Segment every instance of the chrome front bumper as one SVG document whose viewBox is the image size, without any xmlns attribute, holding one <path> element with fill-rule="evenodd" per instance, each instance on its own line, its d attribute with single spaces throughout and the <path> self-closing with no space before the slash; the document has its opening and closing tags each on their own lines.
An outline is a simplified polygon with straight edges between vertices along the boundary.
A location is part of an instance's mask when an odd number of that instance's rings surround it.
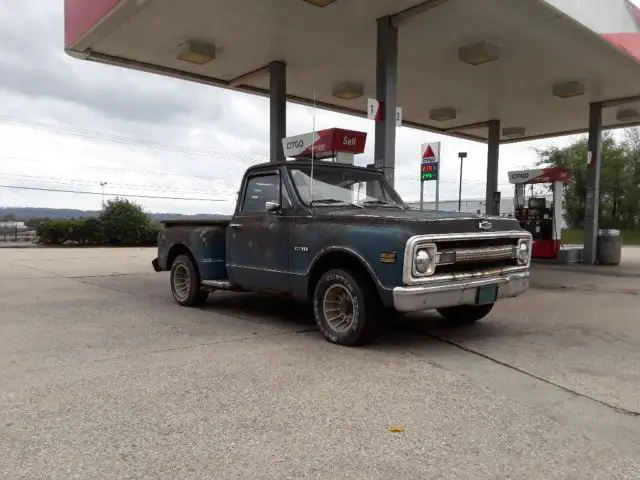
<svg viewBox="0 0 640 480">
<path fill-rule="evenodd" d="M 393 289 L 393 301 L 395 309 L 400 312 L 409 312 L 464 305 L 475 305 L 476 295 L 478 287 L 498 285 L 498 298 L 516 297 L 524 293 L 528 290 L 530 282 L 530 275 L 529 271 L 501 275 L 493 277 L 458 281 L 452 280 L 439 284 L 421 285 L 406 287 L 397 287 Z"/>
</svg>

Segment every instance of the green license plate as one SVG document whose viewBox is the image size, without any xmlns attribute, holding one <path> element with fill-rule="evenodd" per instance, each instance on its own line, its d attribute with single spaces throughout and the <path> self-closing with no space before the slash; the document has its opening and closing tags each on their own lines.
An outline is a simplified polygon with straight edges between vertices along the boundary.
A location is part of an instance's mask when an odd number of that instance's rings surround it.
<svg viewBox="0 0 640 480">
<path fill-rule="evenodd" d="M 498 290 L 498 286 L 485 286 L 483 287 L 479 287 L 477 291 L 476 298 L 476 305 L 483 305 L 497 302 Z"/>
</svg>

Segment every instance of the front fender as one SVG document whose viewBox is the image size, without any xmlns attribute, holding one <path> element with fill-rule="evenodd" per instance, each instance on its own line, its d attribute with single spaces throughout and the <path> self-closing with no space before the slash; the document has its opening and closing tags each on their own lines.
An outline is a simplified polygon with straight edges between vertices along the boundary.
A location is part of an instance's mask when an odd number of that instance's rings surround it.
<svg viewBox="0 0 640 480">
<path fill-rule="evenodd" d="M 371 277 L 379 288 L 384 288 L 379 278 L 378 273 L 364 255 L 355 249 L 344 246 L 335 245 L 327 247 L 319 251 L 312 260 L 308 271 L 306 275 L 307 279 L 309 279 L 314 269 L 325 256 L 331 253 L 342 253 L 347 254 L 359 261 L 359 262 L 368 272 Z"/>
</svg>

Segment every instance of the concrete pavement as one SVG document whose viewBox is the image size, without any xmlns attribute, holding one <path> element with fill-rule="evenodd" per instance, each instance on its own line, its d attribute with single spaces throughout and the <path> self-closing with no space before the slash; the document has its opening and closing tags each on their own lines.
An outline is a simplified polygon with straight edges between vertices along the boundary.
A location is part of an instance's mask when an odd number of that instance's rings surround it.
<svg viewBox="0 0 640 480">
<path fill-rule="evenodd" d="M 432 314 L 399 316 L 380 341 L 366 348 L 345 348 L 327 344 L 317 332 L 306 306 L 245 295 L 214 295 L 203 309 L 180 308 L 170 299 L 167 275 L 151 272 L 152 249 L 32 249 L 0 251 L 0 452 L 1 478 L 408 478 L 638 478 L 640 470 L 640 395 L 638 298 L 617 282 L 603 291 L 562 287 L 569 281 L 562 274 L 536 267 L 533 289 L 523 297 L 499 303 L 491 317 L 472 328 L 454 329 Z M 402 425 L 404 432 L 389 432 L 390 425 Z M 613 277 L 591 282 L 604 287 Z"/>
</svg>

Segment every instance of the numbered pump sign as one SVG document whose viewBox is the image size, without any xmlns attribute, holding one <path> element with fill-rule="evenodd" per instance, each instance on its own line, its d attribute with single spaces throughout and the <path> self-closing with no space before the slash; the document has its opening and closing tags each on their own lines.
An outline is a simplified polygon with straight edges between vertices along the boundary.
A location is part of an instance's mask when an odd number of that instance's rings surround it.
<svg viewBox="0 0 640 480">
<path fill-rule="evenodd" d="M 367 102 L 367 118 L 375 121 L 376 122 L 381 122 L 385 119 L 383 118 L 384 112 L 383 103 L 373 98 L 369 98 Z M 403 123 L 403 118 L 402 107 L 397 106 L 396 111 L 395 120 L 396 126 L 401 127 Z"/>
<path fill-rule="evenodd" d="M 422 182 L 427 181 L 433 181 L 438 180 L 439 170 L 440 142 L 433 142 L 435 143 L 423 144 L 422 147 L 421 164 L 420 179 Z"/>
</svg>

